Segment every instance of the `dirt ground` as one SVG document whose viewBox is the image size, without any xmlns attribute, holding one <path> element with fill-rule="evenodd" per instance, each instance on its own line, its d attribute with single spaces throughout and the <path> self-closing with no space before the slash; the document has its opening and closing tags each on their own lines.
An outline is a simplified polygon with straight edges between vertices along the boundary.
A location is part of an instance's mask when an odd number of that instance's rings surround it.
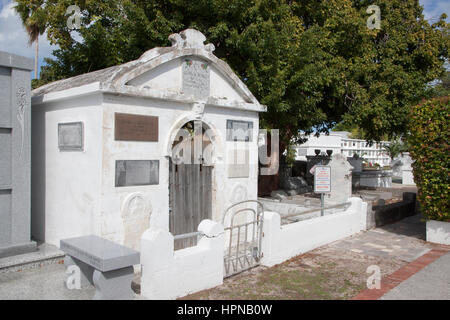
<svg viewBox="0 0 450 320">
<path fill-rule="evenodd" d="M 269 268 L 261 266 L 231 277 L 224 280 L 223 285 L 187 296 L 181 299 L 210 299 L 265 300 L 275 299 L 280 300 L 318 300 L 331 299 L 335 300 L 348 299 L 354 297 L 362 290 L 366 288 L 366 280 L 371 275 L 365 272 L 370 265 L 379 265 L 382 277 L 393 272 L 407 262 L 393 258 L 373 257 L 328 245 L 293 258 L 279 265 Z"/>
</svg>

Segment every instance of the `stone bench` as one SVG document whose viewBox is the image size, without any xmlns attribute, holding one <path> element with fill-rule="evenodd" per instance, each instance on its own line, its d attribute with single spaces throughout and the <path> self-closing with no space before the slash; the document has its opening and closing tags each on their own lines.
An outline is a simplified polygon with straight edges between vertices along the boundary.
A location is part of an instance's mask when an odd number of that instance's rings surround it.
<svg viewBox="0 0 450 320">
<path fill-rule="evenodd" d="M 85 284 L 89 283 L 95 286 L 96 290 L 93 300 L 104 300 L 133 299 L 134 295 L 131 286 L 134 274 L 133 265 L 140 264 L 140 256 L 139 252 L 94 235 L 85 236 L 61 240 L 59 248 L 67 254 L 64 263 L 67 268 L 72 265 L 78 266 L 80 270 L 81 284 Z"/>
</svg>

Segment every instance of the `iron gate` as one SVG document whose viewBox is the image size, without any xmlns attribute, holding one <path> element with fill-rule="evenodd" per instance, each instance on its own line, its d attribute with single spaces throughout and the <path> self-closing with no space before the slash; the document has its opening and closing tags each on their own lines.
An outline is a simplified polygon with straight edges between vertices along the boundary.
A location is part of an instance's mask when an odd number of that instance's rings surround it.
<svg viewBox="0 0 450 320">
<path fill-rule="evenodd" d="M 227 209 L 223 217 L 223 222 L 226 240 L 227 241 L 224 256 L 224 277 L 228 277 L 259 265 L 262 257 L 261 247 L 264 212 L 263 206 L 259 201 L 253 200 L 246 200 L 234 204 Z M 225 222 L 229 215 L 229 225 L 225 226 Z M 241 217 L 242 222 L 235 221 Z"/>
</svg>

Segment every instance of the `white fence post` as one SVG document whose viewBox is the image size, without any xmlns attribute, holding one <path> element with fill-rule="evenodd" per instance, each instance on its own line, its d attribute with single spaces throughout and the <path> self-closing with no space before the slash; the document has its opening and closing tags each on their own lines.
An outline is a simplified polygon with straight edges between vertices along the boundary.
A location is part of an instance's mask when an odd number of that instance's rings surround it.
<svg viewBox="0 0 450 320">
<path fill-rule="evenodd" d="M 274 246 L 276 241 L 279 237 L 279 233 L 281 232 L 281 219 L 279 214 L 275 212 L 265 211 L 264 213 L 263 232 L 263 236 L 261 245 L 262 249 L 263 256 L 261 260 L 261 264 L 265 266 L 273 266 L 274 264 L 272 261 L 276 254 Z"/>
<path fill-rule="evenodd" d="M 174 237 L 167 231 L 160 229 L 148 229 L 141 238 L 141 262 L 142 266 L 141 287 L 141 295 L 148 299 L 174 299 L 202 290 L 214 287 L 223 283 L 223 271 L 224 233 L 222 225 L 210 220 L 203 220 L 197 229 L 204 234 L 196 246 L 174 251 Z"/>
</svg>

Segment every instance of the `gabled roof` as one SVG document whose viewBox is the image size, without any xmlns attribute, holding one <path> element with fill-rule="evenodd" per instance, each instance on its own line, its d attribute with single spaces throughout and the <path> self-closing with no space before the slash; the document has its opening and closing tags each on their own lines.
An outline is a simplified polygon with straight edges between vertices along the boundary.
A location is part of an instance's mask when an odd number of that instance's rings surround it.
<svg viewBox="0 0 450 320">
<path fill-rule="evenodd" d="M 167 62 L 187 56 L 194 56 L 202 58 L 211 64 L 231 85 L 243 98 L 244 102 L 224 101 L 217 97 L 210 97 L 203 101 L 207 104 L 258 111 L 266 111 L 266 107 L 261 105 L 245 85 L 225 62 L 219 59 L 212 53 L 215 49 L 213 44 L 204 45 L 205 37 L 199 30 L 187 29 L 177 34 L 170 35 L 169 39 L 172 43 L 171 47 L 159 47 L 146 51 L 139 59 L 123 64 L 47 84 L 32 91 L 33 101 L 37 104 L 48 101 L 53 97 L 61 98 L 63 92 L 69 96 L 81 94 L 83 88 L 89 91 L 97 91 L 152 98 L 186 102 L 199 102 L 198 100 L 181 92 L 174 93 L 148 88 L 140 88 L 130 85 L 129 82 L 139 76 Z M 71 90 L 76 88 L 80 90 Z"/>
</svg>

